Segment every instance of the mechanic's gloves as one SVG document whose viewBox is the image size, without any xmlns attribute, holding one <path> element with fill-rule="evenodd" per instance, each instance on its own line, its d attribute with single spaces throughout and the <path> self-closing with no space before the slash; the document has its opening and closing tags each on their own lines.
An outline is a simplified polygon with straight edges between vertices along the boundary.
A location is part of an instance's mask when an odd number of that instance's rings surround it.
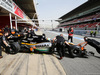
<svg viewBox="0 0 100 75">
<path fill-rule="evenodd" d="M 12 47 L 9 45 L 7 45 L 7 47 Z"/>
</svg>

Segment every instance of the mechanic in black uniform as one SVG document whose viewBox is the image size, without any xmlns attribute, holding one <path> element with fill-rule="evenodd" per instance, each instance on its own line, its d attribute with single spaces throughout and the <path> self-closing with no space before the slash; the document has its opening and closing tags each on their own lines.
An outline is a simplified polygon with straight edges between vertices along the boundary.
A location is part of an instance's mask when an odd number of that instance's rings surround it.
<svg viewBox="0 0 100 75">
<path fill-rule="evenodd" d="M 19 33 L 15 28 L 14 26 L 10 31 L 9 36 L 8 34 L 8 39 L 12 37 L 13 36 L 18 36 Z"/>
<path fill-rule="evenodd" d="M 86 41 L 77 45 L 79 45 L 86 44 L 82 47 L 84 47 L 88 44 L 96 49 L 99 54 L 100 54 L 100 42 L 97 41 L 93 39 L 87 38 L 89 37 L 84 37 L 84 41 Z"/>
<path fill-rule="evenodd" d="M 0 58 L 3 58 L 2 53 L 1 45 L 2 41 L 2 34 L 3 36 L 2 31 L 0 28 Z"/>
<path fill-rule="evenodd" d="M 28 31 L 26 27 L 24 27 L 24 29 L 20 32 L 24 33 L 27 33 Z"/>
<path fill-rule="evenodd" d="M 57 45 L 57 50 L 60 57 L 59 59 L 62 59 L 65 55 L 64 43 L 68 45 L 69 45 L 67 42 L 67 40 L 66 42 L 63 36 L 63 34 L 61 34 L 57 36 L 53 39 L 53 43 L 55 40 L 57 44 L 56 47 Z"/>
<path fill-rule="evenodd" d="M 25 28 L 21 31 L 21 35 L 23 36 L 23 39 L 27 39 L 27 37 L 28 31 L 26 27 L 23 27 Z"/>
<path fill-rule="evenodd" d="M 19 32 L 20 31 L 16 30 L 15 25 L 11 30 L 10 32 L 13 34 L 18 34 Z"/>
<path fill-rule="evenodd" d="M 30 32 L 31 32 L 32 36 L 36 35 L 33 29 L 33 27 Z"/>
<path fill-rule="evenodd" d="M 33 39 L 32 34 L 30 29 L 29 29 L 26 36 L 25 35 L 25 40 L 27 40 L 29 42 L 33 41 Z"/>
<path fill-rule="evenodd" d="M 0 38 L 0 58 L 3 58 L 2 54 L 1 43 L 1 36 Z"/>
<path fill-rule="evenodd" d="M 4 32 L 9 32 L 9 29 L 7 24 L 5 28 L 4 27 Z"/>
<path fill-rule="evenodd" d="M 5 49 L 6 53 L 10 53 L 10 46 L 7 41 L 8 33 L 9 32 L 4 32 L 3 36 L 1 38 L 1 44 Z"/>
<path fill-rule="evenodd" d="M 32 36 L 31 30 L 29 29 L 27 33 L 27 38 L 31 38 Z"/>
</svg>

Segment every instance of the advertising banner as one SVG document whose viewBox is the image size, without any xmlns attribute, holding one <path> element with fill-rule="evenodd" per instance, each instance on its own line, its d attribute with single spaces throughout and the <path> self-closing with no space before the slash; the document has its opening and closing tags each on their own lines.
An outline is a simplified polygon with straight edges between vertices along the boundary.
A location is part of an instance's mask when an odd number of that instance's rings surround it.
<svg viewBox="0 0 100 75">
<path fill-rule="evenodd" d="M 14 12 L 13 10 L 14 14 L 15 14 L 22 18 L 24 18 L 24 13 L 14 2 L 13 4 L 14 8 Z"/>
<path fill-rule="evenodd" d="M 24 18 L 25 13 L 11 0 L 0 0 L 0 6 L 5 9 L 14 14 L 15 14 L 21 18 Z"/>
</svg>

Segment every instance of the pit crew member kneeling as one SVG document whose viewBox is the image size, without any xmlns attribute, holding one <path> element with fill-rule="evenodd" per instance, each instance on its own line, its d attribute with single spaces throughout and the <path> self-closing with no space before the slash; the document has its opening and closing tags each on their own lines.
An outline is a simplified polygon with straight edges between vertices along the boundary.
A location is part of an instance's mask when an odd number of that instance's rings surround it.
<svg viewBox="0 0 100 75">
<path fill-rule="evenodd" d="M 59 53 L 60 58 L 58 59 L 62 59 L 65 55 L 64 43 L 67 45 L 69 45 L 67 41 L 66 42 L 63 36 L 63 34 L 61 34 L 57 36 L 53 39 L 53 43 L 56 42 L 58 44 L 56 44 L 58 55 Z"/>
<path fill-rule="evenodd" d="M 10 46 L 7 41 L 8 33 L 9 32 L 5 32 L 1 38 L 1 47 L 2 45 L 4 49 L 5 47 L 5 52 L 8 53 L 10 53 Z"/>
</svg>

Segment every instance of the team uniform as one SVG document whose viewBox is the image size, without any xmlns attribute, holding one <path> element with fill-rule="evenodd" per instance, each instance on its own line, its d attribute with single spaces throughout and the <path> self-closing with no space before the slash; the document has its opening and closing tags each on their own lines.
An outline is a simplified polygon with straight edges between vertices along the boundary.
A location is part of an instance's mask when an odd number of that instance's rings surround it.
<svg viewBox="0 0 100 75">
<path fill-rule="evenodd" d="M 71 42 L 73 42 L 73 35 L 74 31 L 72 30 L 68 30 L 68 42 L 71 38 Z"/>
<path fill-rule="evenodd" d="M 86 40 L 87 44 L 88 44 L 96 49 L 99 54 L 100 52 L 100 42 L 97 41 L 93 39 L 88 39 Z"/>
<path fill-rule="evenodd" d="M 0 38 L 0 55 L 2 58 L 2 53 L 1 44 L 2 40 L 1 42 L 1 36 Z"/>
<path fill-rule="evenodd" d="M 10 47 L 7 46 L 2 42 L 5 41 L 7 42 L 7 37 L 3 35 L 1 38 L 1 44 L 3 47 L 4 48 L 5 48 L 6 53 L 10 53 Z"/>
<path fill-rule="evenodd" d="M 60 57 L 61 58 L 65 56 L 65 52 L 64 45 L 65 39 L 61 36 L 56 36 L 57 42 L 57 50 Z"/>
</svg>

